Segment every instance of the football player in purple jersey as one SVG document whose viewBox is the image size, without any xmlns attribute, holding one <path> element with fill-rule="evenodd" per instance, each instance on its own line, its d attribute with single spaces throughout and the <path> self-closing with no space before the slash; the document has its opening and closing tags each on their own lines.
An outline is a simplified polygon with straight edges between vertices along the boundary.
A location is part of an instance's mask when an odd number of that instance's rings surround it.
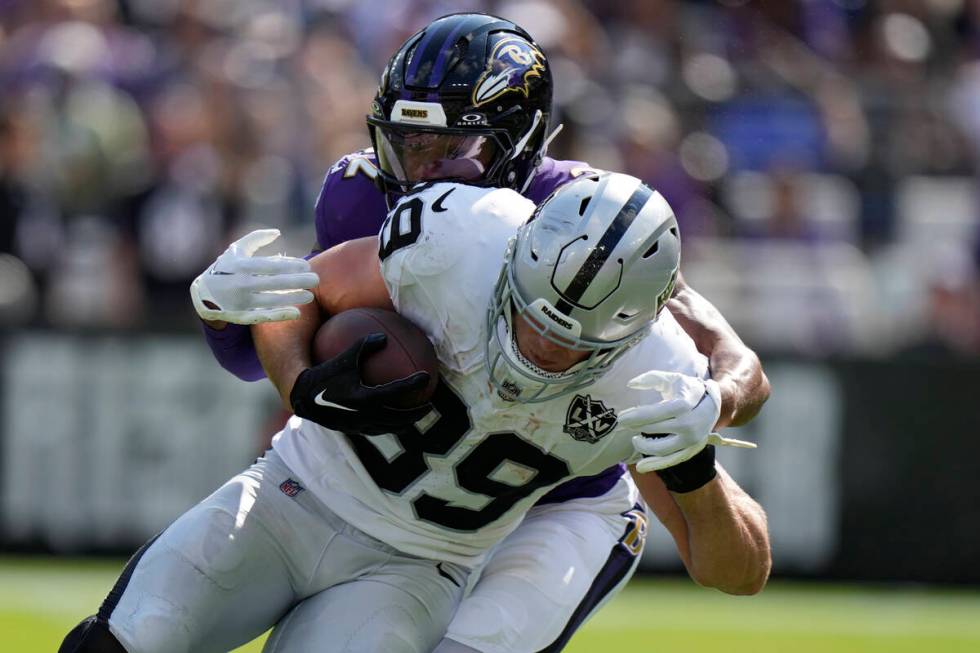
<svg viewBox="0 0 980 653">
<path fill-rule="evenodd" d="M 405 42 L 387 64 L 367 121 L 373 147 L 344 156 L 328 170 L 316 204 L 315 225 L 317 242 L 314 252 L 378 232 L 393 199 L 423 181 L 448 180 L 513 189 L 538 204 L 559 187 L 592 169 L 586 162 L 556 160 L 546 156 L 552 96 L 551 72 L 546 57 L 525 31 L 509 21 L 482 14 L 455 14 L 435 20 Z M 205 336 L 219 363 L 242 380 L 264 378 L 248 325 L 297 318 L 297 304 L 309 303 L 317 278 L 304 260 L 288 257 L 254 257 L 254 252 L 279 236 L 274 229 L 251 233 L 235 243 L 192 283 L 191 292 L 196 310 L 205 323 Z M 667 307 L 709 360 L 712 376 L 719 392 L 689 414 L 670 417 L 708 428 L 742 425 L 755 416 L 769 395 L 769 385 L 756 355 L 743 343 L 719 312 L 680 278 Z M 631 576 L 642 548 L 642 535 L 633 520 L 634 533 L 622 535 L 633 555 L 617 569 L 606 568 L 613 556 L 592 561 L 587 570 L 590 581 L 572 588 L 565 587 L 557 564 L 553 587 L 540 587 L 541 595 L 568 592 L 552 624 L 500 624 L 500 628 L 521 629 L 529 650 L 560 650 L 581 623 Z M 683 518 L 676 501 L 654 474 L 634 476 L 644 498 L 672 533 L 685 564 L 690 561 Z M 560 486 L 541 500 L 541 505 L 562 504 L 570 510 L 590 510 L 587 501 L 611 490 L 626 471 L 618 465 L 598 475 Z M 358 418 L 363 428 L 391 427 L 393 421 L 415 422 L 419 413 L 371 412 L 344 411 L 345 423 Z M 484 611 L 495 595 L 479 593 L 481 584 L 491 587 L 497 578 L 516 573 L 513 568 L 497 568 L 492 557 L 473 593 Z M 476 637 L 467 639 L 463 625 L 451 629 L 439 652 L 484 650 Z M 758 591 L 717 575 L 688 569 L 699 582 L 733 592 Z M 332 427 L 329 408 L 316 421 Z M 514 605 L 537 598 L 516 596 Z M 467 616 L 467 598 L 460 611 L 461 621 Z M 331 399 L 343 406 L 344 396 Z"/>
</svg>

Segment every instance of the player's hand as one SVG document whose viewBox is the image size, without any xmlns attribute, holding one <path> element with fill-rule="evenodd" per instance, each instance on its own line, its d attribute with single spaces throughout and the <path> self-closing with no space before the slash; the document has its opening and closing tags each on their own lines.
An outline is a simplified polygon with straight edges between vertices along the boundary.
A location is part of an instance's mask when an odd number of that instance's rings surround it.
<svg viewBox="0 0 980 653">
<path fill-rule="evenodd" d="M 318 276 L 311 271 L 309 262 L 299 258 L 280 256 L 252 256 L 258 249 L 275 241 L 281 233 L 276 228 L 253 231 L 230 245 L 213 264 L 193 281 L 190 288 L 193 304 L 201 319 L 247 325 L 265 322 L 297 319 L 300 314 L 298 305 L 312 302 L 315 296 L 309 291 L 319 283 Z"/>
<path fill-rule="evenodd" d="M 395 432 L 410 426 L 425 416 L 432 408 L 431 404 L 405 409 L 391 408 L 385 405 L 405 394 L 417 391 L 429 383 L 429 374 L 423 370 L 407 377 L 376 386 L 365 386 L 362 380 L 361 365 L 364 357 L 383 348 L 387 342 L 384 333 L 374 333 L 366 336 L 333 358 L 301 372 L 290 393 L 290 402 L 296 416 L 308 419 L 328 428 L 344 432 L 371 435 Z"/>
<path fill-rule="evenodd" d="M 659 403 L 628 408 L 620 413 L 619 425 L 640 432 L 633 439 L 634 450 L 643 457 L 636 464 L 637 472 L 644 473 L 669 468 L 691 459 L 709 444 L 754 448 L 754 444 L 721 436 L 713 431 L 720 414 L 721 403 L 720 388 L 713 380 L 670 372 L 652 371 L 637 376 L 627 384 L 632 388 L 657 390 L 664 399 Z"/>
</svg>

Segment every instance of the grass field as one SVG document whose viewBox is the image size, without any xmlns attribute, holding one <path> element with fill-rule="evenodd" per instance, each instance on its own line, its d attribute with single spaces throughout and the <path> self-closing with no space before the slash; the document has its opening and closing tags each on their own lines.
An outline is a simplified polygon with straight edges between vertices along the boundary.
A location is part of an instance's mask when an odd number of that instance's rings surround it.
<svg viewBox="0 0 980 653">
<path fill-rule="evenodd" d="M 775 581 L 758 597 L 730 597 L 694 586 L 687 581 L 644 578 L 636 580 L 572 640 L 568 653 L 603 653 L 617 651 L 664 651 L 746 653 L 974 653 L 980 650 L 980 591 L 898 587 L 827 586 Z M 125 562 L 0 558 L 0 650 L 4 653 L 46 653 L 56 651 L 62 635 L 81 618 L 94 612 Z M 259 653 L 261 640 L 239 649 L 238 653 Z"/>
</svg>

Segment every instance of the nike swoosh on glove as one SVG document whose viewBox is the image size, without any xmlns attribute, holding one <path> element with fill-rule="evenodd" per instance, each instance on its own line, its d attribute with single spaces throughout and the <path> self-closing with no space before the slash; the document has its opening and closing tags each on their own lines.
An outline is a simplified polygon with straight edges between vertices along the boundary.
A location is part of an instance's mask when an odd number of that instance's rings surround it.
<svg viewBox="0 0 980 653">
<path fill-rule="evenodd" d="M 331 429 L 349 433 L 372 435 L 397 432 L 411 426 L 430 412 L 432 405 L 427 403 L 419 407 L 405 409 L 393 408 L 386 406 L 396 398 L 419 390 L 429 382 L 429 373 L 422 371 L 378 386 L 368 386 L 363 383 L 361 370 L 364 357 L 386 347 L 386 336 L 382 333 L 373 333 L 362 338 L 333 358 L 303 371 L 298 377 L 290 393 L 290 402 L 295 414 Z"/>
</svg>

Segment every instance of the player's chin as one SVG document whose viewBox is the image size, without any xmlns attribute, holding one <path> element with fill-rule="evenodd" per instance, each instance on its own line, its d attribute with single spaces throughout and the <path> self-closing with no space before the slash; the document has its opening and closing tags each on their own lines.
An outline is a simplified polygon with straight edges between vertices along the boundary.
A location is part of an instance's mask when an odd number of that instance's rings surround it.
<svg viewBox="0 0 980 653">
<path fill-rule="evenodd" d="M 541 363 L 536 363 L 537 367 L 546 372 L 558 374 L 565 372 L 570 366 L 563 362 L 556 362 L 546 361 Z"/>
<path fill-rule="evenodd" d="M 574 364 L 565 358 L 551 356 L 544 354 L 537 354 L 533 352 L 527 356 L 528 360 L 541 370 L 550 373 L 560 374 L 566 371 Z"/>
</svg>

